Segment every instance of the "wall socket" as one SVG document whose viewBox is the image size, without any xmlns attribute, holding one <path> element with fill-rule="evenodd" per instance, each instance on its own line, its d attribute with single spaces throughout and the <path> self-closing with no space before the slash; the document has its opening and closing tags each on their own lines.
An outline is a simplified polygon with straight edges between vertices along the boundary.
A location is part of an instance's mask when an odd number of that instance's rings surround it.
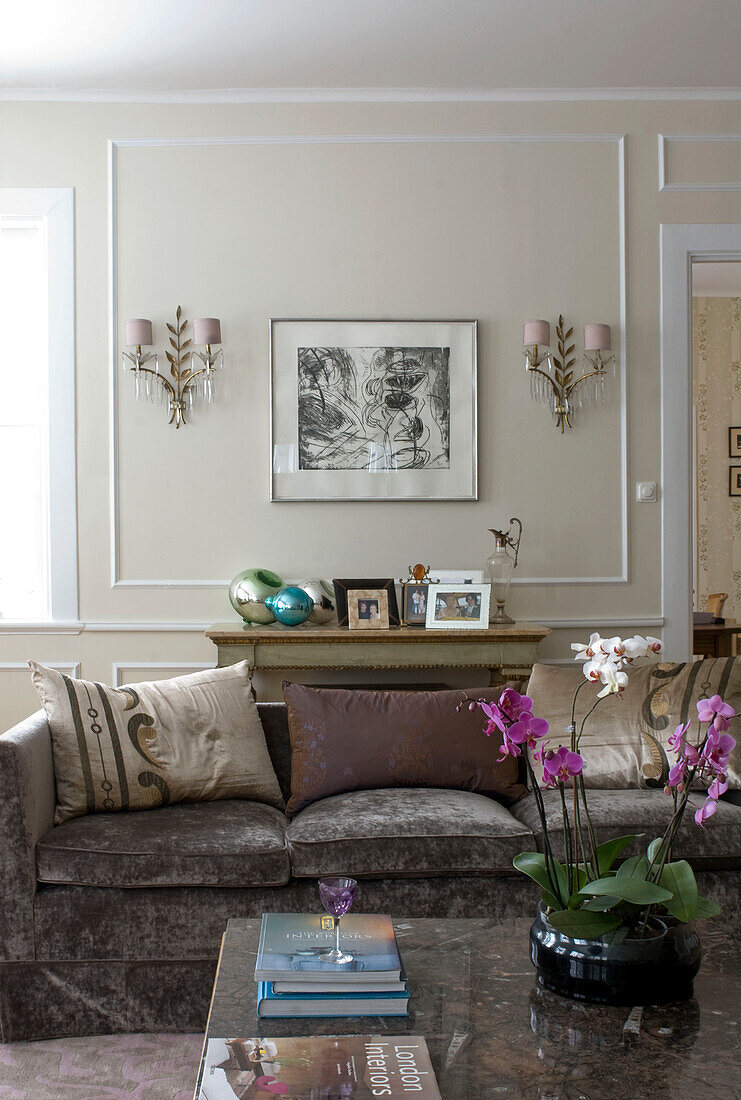
<svg viewBox="0 0 741 1100">
<path fill-rule="evenodd" d="M 636 482 L 636 501 L 643 503 L 655 503 L 657 500 L 657 483 L 652 481 L 646 482 Z"/>
</svg>

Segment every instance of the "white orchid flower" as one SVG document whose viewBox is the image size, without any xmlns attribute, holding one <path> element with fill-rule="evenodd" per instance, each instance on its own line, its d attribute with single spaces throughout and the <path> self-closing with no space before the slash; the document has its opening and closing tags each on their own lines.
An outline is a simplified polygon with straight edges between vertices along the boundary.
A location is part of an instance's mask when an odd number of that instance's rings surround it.
<svg viewBox="0 0 741 1100">
<path fill-rule="evenodd" d="M 602 665 L 600 672 L 600 680 L 605 685 L 602 690 L 598 694 L 598 698 L 603 698 L 611 694 L 618 694 L 628 685 L 628 677 L 626 673 L 620 670 L 611 663 L 607 663 Z"/>
<path fill-rule="evenodd" d="M 600 682 L 601 678 L 602 670 L 606 663 L 605 659 L 599 660 L 593 659 L 585 662 L 583 666 L 583 673 L 587 681 L 596 682 Z"/>
<path fill-rule="evenodd" d="M 651 636 L 647 636 L 645 640 L 649 651 L 657 656 L 663 652 L 663 644 L 661 640 Z"/>
<path fill-rule="evenodd" d="M 648 644 L 647 639 L 639 635 L 636 635 L 631 638 L 625 640 L 624 645 L 626 659 L 630 661 L 646 656 L 648 649 Z"/>
<path fill-rule="evenodd" d="M 617 667 L 622 667 L 624 660 L 629 659 L 626 648 L 627 644 L 620 637 L 616 636 L 609 639 L 601 639 L 601 649 L 606 654 L 608 659 Z"/>
<path fill-rule="evenodd" d="M 574 660 L 589 661 L 603 659 L 605 655 L 602 653 L 601 646 L 602 639 L 598 633 L 593 633 L 590 637 L 589 641 L 586 645 L 574 643 L 571 644 L 571 649 L 576 653 Z"/>
</svg>

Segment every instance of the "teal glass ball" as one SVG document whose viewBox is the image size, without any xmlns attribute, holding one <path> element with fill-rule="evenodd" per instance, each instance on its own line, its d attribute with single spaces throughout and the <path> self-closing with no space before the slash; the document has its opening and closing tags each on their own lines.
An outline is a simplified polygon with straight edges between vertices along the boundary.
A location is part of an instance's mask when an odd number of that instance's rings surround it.
<svg viewBox="0 0 741 1100">
<path fill-rule="evenodd" d="M 314 607 L 314 602 L 311 598 L 303 589 L 293 586 L 282 587 L 275 595 L 268 596 L 265 600 L 265 604 L 279 622 L 288 626 L 298 626 L 309 618 Z"/>
</svg>

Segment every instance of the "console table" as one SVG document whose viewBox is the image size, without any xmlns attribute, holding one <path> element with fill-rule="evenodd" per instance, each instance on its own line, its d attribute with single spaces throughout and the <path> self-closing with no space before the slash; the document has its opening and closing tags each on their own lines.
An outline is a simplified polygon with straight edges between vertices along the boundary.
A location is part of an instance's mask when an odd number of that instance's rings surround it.
<svg viewBox="0 0 741 1100">
<path fill-rule="evenodd" d="M 508 679 L 525 679 L 537 658 L 538 644 L 551 632 L 548 628 L 529 622 L 474 630 L 428 630 L 418 627 L 403 626 L 382 630 L 351 630 L 332 624 L 321 626 L 306 624 L 291 628 L 277 623 L 266 626 L 230 624 L 217 624 L 206 631 L 206 636 L 217 646 L 219 667 L 247 660 L 252 671 L 328 671 L 424 669 L 487 669 L 492 685 Z"/>
</svg>

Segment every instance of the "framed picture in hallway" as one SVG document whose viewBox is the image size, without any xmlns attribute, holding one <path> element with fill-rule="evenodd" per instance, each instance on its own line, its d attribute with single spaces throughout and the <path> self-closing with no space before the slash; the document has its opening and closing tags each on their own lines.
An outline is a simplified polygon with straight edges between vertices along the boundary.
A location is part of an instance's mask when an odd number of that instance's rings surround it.
<svg viewBox="0 0 741 1100">
<path fill-rule="evenodd" d="M 734 497 L 741 497 L 741 466 L 731 466 L 729 472 L 730 476 L 729 481 L 729 496 Z"/>
<path fill-rule="evenodd" d="M 272 319 L 270 325 L 271 389 L 271 501 L 332 500 L 477 500 L 477 326 L 475 321 L 357 321 Z"/>
<path fill-rule="evenodd" d="M 741 458 L 741 427 L 729 427 L 729 458 Z"/>
</svg>

